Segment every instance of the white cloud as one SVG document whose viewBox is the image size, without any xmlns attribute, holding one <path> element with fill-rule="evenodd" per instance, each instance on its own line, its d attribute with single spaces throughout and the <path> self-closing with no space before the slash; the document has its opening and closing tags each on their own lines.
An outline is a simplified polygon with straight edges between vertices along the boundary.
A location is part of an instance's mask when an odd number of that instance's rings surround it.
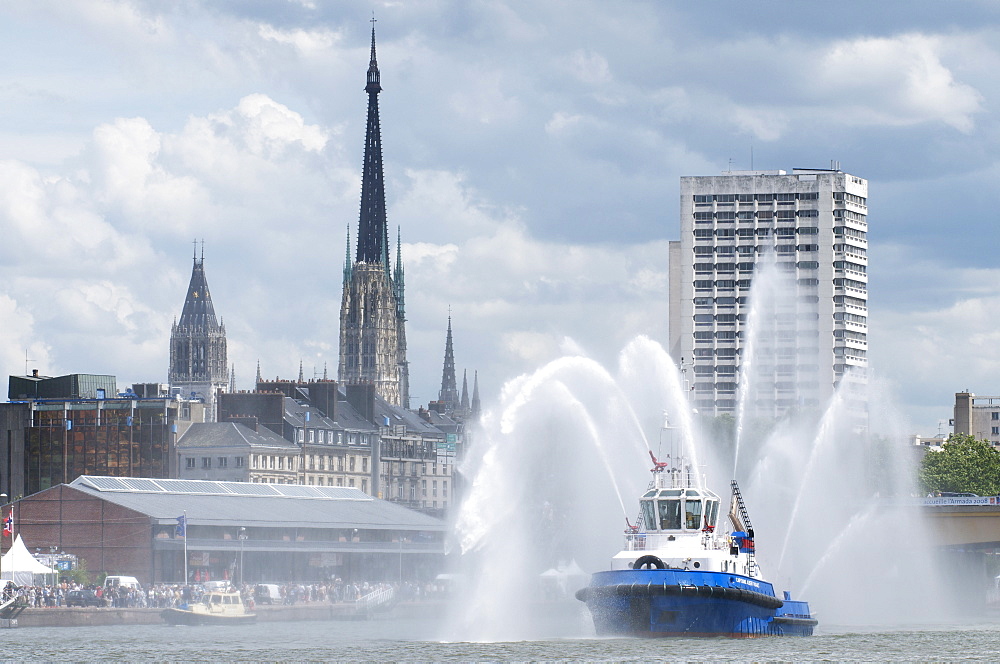
<svg viewBox="0 0 1000 664">
<path fill-rule="evenodd" d="M 608 61 L 602 54 L 592 51 L 581 49 L 577 49 L 569 56 L 568 69 L 578 80 L 589 85 L 597 86 L 610 83 L 613 79 Z"/>
<path fill-rule="evenodd" d="M 341 38 L 340 34 L 328 29 L 304 30 L 306 29 L 281 30 L 270 25 L 263 24 L 259 26 L 258 33 L 262 39 L 292 46 L 304 55 L 314 57 L 324 54 L 332 48 Z"/>
<path fill-rule="evenodd" d="M 983 111 L 983 97 L 973 86 L 955 80 L 951 71 L 941 62 L 942 38 L 921 34 L 908 34 L 895 37 L 869 37 L 843 41 L 833 44 L 822 58 L 814 83 L 817 89 L 836 100 L 847 124 L 878 124 L 901 125 L 933 121 L 942 122 L 966 133 L 974 129 L 974 116 Z"/>
</svg>

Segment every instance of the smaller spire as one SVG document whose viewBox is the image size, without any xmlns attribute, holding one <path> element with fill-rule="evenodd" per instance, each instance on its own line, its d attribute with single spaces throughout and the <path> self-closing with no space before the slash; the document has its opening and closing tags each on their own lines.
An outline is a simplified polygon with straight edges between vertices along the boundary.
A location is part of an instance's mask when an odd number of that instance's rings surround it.
<svg viewBox="0 0 1000 664">
<path fill-rule="evenodd" d="M 298 377 L 298 381 L 300 384 L 305 382 L 304 381 L 304 377 L 303 362 L 300 358 L 300 365 Z"/>
<path fill-rule="evenodd" d="M 256 390 L 256 385 L 262 382 L 262 377 L 260 365 L 260 361 L 258 358 L 257 363 L 257 367 L 255 383 L 255 388 Z"/>
<path fill-rule="evenodd" d="M 470 410 L 470 405 L 468 388 L 467 377 L 467 370 L 463 370 L 463 380 L 461 394 L 461 411 L 463 415 L 467 415 Z"/>
<path fill-rule="evenodd" d="M 231 371 L 229 385 L 229 393 L 235 393 L 236 389 L 235 388 L 236 379 L 235 370 L 235 364 L 231 364 Z"/>
<path fill-rule="evenodd" d="M 344 270 L 343 274 L 344 282 L 344 286 L 351 282 L 352 275 L 352 265 L 350 255 L 350 227 L 348 224 L 347 231 L 347 235 Z"/>
<path fill-rule="evenodd" d="M 454 411 L 458 405 L 459 397 L 456 382 L 451 317 L 449 314 L 447 327 L 446 344 L 441 389 L 439 393 L 439 400 L 443 403 L 446 413 L 450 413 Z"/>
<path fill-rule="evenodd" d="M 397 249 L 396 264 L 394 274 L 394 286 L 397 303 L 397 315 L 399 319 L 405 321 L 404 284 L 404 270 L 401 255 L 401 231 L 399 226 L 397 226 Z"/>
<path fill-rule="evenodd" d="M 323 382 L 328 380 L 328 373 L 327 362 L 324 362 L 323 378 Z"/>
<path fill-rule="evenodd" d="M 478 377 L 478 371 L 476 371 L 474 375 L 474 385 L 471 406 L 472 417 L 479 417 L 481 410 L 481 404 L 479 392 Z"/>
</svg>

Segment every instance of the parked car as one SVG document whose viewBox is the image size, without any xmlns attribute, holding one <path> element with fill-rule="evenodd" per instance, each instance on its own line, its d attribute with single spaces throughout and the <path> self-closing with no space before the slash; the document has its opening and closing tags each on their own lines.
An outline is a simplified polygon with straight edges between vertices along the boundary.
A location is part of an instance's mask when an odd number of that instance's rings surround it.
<svg viewBox="0 0 1000 664">
<path fill-rule="evenodd" d="M 282 601 L 279 586 L 276 584 L 256 584 L 254 593 L 255 601 L 260 604 L 280 604 Z"/>
<path fill-rule="evenodd" d="M 84 607 L 90 606 L 93 607 L 102 607 L 106 606 L 106 600 L 102 597 L 98 596 L 94 590 L 90 589 L 74 590 L 67 592 L 65 600 L 65 605 L 69 607 L 77 606 Z"/>
</svg>

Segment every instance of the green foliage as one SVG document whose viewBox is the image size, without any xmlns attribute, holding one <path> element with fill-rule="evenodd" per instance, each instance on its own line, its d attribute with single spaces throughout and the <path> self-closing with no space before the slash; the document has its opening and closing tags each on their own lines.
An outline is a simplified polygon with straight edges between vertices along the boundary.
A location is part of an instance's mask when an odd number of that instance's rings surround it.
<svg viewBox="0 0 1000 664">
<path fill-rule="evenodd" d="M 77 566 L 73 569 L 59 574 L 63 578 L 70 578 L 75 582 L 82 585 L 88 585 L 90 582 L 90 574 L 87 568 L 85 559 L 79 558 L 77 562 Z"/>
<path fill-rule="evenodd" d="M 1000 495 L 1000 453 L 988 441 L 980 440 L 969 434 L 952 434 L 943 445 L 941 451 L 928 451 L 923 458 L 919 471 L 919 478 L 922 488 L 929 492 L 968 492 L 983 496 L 991 496 Z"/>
</svg>

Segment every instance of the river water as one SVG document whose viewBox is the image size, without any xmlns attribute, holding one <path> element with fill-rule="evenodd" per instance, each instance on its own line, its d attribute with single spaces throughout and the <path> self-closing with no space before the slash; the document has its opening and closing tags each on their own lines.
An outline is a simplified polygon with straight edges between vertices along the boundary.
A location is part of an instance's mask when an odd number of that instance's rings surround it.
<svg viewBox="0 0 1000 664">
<path fill-rule="evenodd" d="M 1000 623 L 878 627 L 822 627 L 814 637 L 742 640 L 718 639 L 608 639 L 588 636 L 584 627 L 578 635 L 509 642 L 469 642 L 441 640 L 439 619 L 386 617 L 364 622 L 325 621 L 264 623 L 248 626 L 214 627 L 173 627 L 165 625 L 40 628 L 19 628 L 0 631 L 0 660 L 15 662 L 40 661 L 398 661 L 697 661 L 997 661 L 1000 656 Z"/>
</svg>

